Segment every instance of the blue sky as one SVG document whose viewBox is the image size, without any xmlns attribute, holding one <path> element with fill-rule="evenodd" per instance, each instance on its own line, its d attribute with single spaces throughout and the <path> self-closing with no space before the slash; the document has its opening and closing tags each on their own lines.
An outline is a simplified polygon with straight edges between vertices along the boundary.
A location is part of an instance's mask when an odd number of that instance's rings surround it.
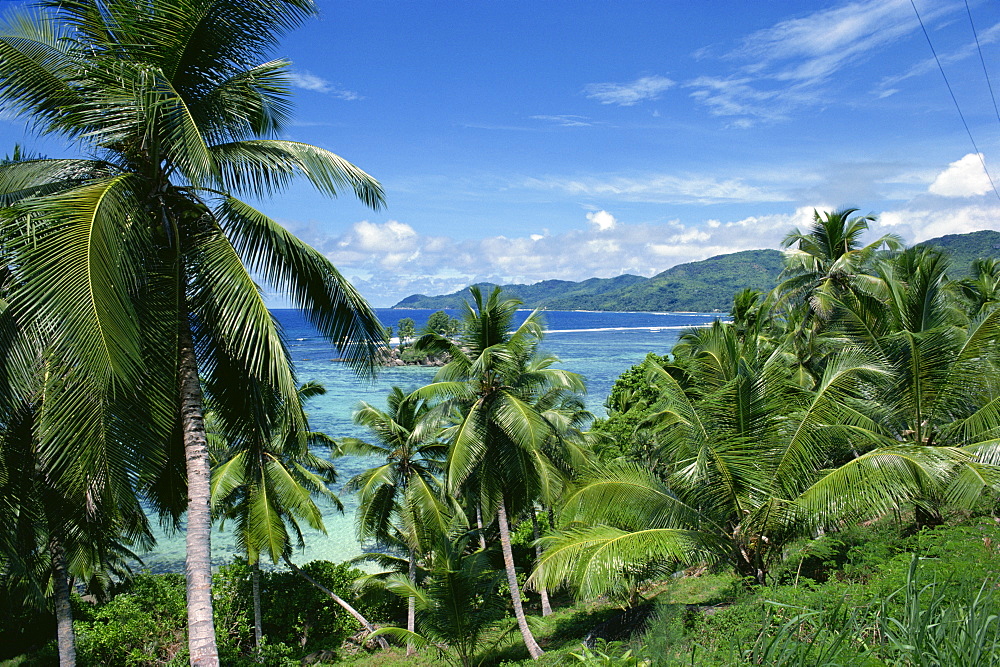
<svg viewBox="0 0 1000 667">
<path fill-rule="evenodd" d="M 374 213 L 346 197 L 331 201 L 300 186 L 262 205 L 265 210 L 329 256 L 375 305 L 384 306 L 414 292 L 434 294 L 456 290 L 473 281 L 530 282 L 553 278 L 573 280 L 630 273 L 650 276 L 675 264 L 748 248 L 775 247 L 790 229 L 807 225 L 813 209 L 852 206 L 880 216 L 872 235 L 894 231 L 910 243 L 947 233 L 1000 228 L 1000 197 L 994 192 L 946 87 L 910 1 L 804 2 L 454 1 L 319 1 L 322 17 L 289 36 L 276 53 L 294 62 L 297 117 L 287 136 L 332 149 L 382 181 L 388 206 Z M 1000 125 L 964 0 L 915 0 L 989 173 L 1000 178 Z M 1000 4 L 970 0 L 968 4 L 993 88 L 1000 95 Z M 3 120 L 0 131 L 23 141 L 20 126 Z"/>
</svg>

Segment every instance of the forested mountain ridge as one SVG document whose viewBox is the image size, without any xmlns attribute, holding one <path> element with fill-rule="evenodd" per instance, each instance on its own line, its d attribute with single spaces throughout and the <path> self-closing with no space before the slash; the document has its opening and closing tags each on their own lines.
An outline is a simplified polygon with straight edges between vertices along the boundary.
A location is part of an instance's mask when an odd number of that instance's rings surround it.
<svg viewBox="0 0 1000 667">
<path fill-rule="evenodd" d="M 775 287 L 783 266 L 783 253 L 777 250 L 763 249 L 742 251 L 677 265 L 649 278 L 627 274 L 608 279 L 592 278 L 581 282 L 550 280 L 530 285 L 518 284 L 502 285 L 505 292 L 520 299 L 529 308 L 542 307 L 555 310 L 650 311 L 691 311 L 704 312 L 729 310 L 734 292 L 747 287 L 765 292 Z M 1000 231 L 983 230 L 964 234 L 951 234 L 927 240 L 919 245 L 939 247 L 950 255 L 953 273 L 965 274 L 974 260 L 981 257 L 1000 257 Z M 412 295 L 395 304 L 394 308 L 457 308 L 469 297 L 467 288 L 450 294 L 437 296 Z M 483 283 L 480 288 L 487 289 L 493 285 Z"/>
</svg>

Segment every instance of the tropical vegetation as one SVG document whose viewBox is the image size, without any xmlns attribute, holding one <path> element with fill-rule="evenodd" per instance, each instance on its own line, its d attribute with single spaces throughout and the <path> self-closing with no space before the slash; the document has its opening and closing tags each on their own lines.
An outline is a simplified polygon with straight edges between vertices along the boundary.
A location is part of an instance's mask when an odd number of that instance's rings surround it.
<svg viewBox="0 0 1000 667">
<path fill-rule="evenodd" d="M 457 318 L 438 310 L 419 333 L 412 317 L 398 320 L 397 335 L 410 354 L 444 360 L 433 380 L 357 406 L 353 419 L 363 438 L 314 431 L 303 406 L 324 387 L 298 381 L 281 329 L 265 304 L 258 281 L 286 293 L 356 372 L 371 374 L 387 357 L 388 329 L 325 257 L 244 201 L 277 194 L 299 177 L 331 197 L 348 190 L 375 209 L 384 203 L 380 184 L 328 150 L 280 138 L 289 118 L 288 62 L 266 58 L 280 36 L 317 12 L 311 0 L 52 0 L 13 14 L 0 29 L 0 106 L 74 148 L 70 157 L 47 158 L 15 146 L 0 164 L 0 608 L 0 645 L 17 664 L 295 664 L 378 658 L 469 665 L 521 660 L 599 664 L 690 664 L 701 650 L 706 664 L 1000 664 L 997 490 L 1000 486 L 1000 266 L 992 250 L 950 258 L 940 246 L 971 252 L 970 238 L 949 237 L 908 249 L 894 236 L 869 239 L 871 217 L 851 208 L 814 214 L 813 225 L 786 236 L 785 251 L 750 251 L 676 267 L 659 276 L 531 285 L 521 299 L 496 287 L 471 286 Z M 597 420 L 583 403 L 584 379 L 543 351 L 543 313 L 517 314 L 524 302 L 558 305 L 571 298 L 597 308 L 729 308 L 730 317 L 683 333 L 677 343 L 621 374 Z M 322 502 L 341 507 L 334 485 L 341 456 L 365 456 L 370 464 L 343 487 L 357 499 L 356 538 L 371 549 L 356 563 L 294 563 L 306 527 L 323 532 Z M 150 519 L 186 534 L 186 574 L 136 574 L 129 565 L 155 542 Z M 212 523 L 234 532 L 240 554 L 212 573 Z"/>
</svg>

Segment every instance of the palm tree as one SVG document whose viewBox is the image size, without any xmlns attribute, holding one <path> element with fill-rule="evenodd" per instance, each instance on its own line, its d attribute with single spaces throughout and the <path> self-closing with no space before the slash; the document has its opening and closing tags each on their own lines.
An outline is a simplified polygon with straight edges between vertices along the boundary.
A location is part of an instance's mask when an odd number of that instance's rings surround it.
<svg viewBox="0 0 1000 667">
<path fill-rule="evenodd" d="M 992 258 L 981 258 L 974 261 L 972 267 L 972 275 L 959 281 L 958 287 L 967 304 L 967 315 L 973 318 L 993 309 L 1000 301 L 1000 259 Z"/>
<path fill-rule="evenodd" d="M 235 415 L 219 414 L 213 411 L 206 414 L 212 460 L 212 510 L 223 526 L 227 520 L 235 522 L 236 540 L 245 553 L 252 570 L 255 639 L 258 650 L 262 641 L 259 574 L 261 554 L 267 555 L 275 565 L 291 553 L 293 538 L 299 548 L 305 546 L 299 522 L 303 521 L 311 528 L 325 533 L 321 510 L 314 501 L 315 495 L 324 498 L 342 511 L 343 506 L 328 486 L 336 482 L 336 471 L 332 462 L 316 455 L 312 449 L 318 446 L 335 447 L 333 440 L 323 433 L 313 431 L 295 432 L 280 410 L 263 399 L 257 410 L 276 412 L 279 418 L 269 433 L 245 432 L 238 423 L 245 421 L 247 410 Z M 327 391 L 321 384 L 310 382 L 302 385 L 297 392 L 300 403 Z"/>
<path fill-rule="evenodd" d="M 545 539 L 546 547 L 540 566 L 530 581 L 552 584 L 571 580 L 586 597 L 611 590 L 631 573 L 667 573 L 677 563 L 723 560 L 754 582 L 765 584 L 769 568 L 788 541 L 851 519 L 874 516 L 950 486 L 954 497 L 968 497 L 997 482 L 996 469 L 975 461 L 970 453 L 954 447 L 914 446 L 897 442 L 860 409 L 872 388 L 891 380 L 891 371 L 862 350 L 848 348 L 831 358 L 816 389 L 811 392 L 798 384 L 780 349 L 762 355 L 753 338 L 742 341 L 733 326 L 721 325 L 709 330 L 689 370 L 697 392 L 688 391 L 657 363 L 647 363 L 651 381 L 661 394 L 650 421 L 659 431 L 660 456 L 668 467 L 662 478 L 640 466 L 626 465 L 592 474 L 569 495 L 563 512 L 564 532 Z"/>
<path fill-rule="evenodd" d="M 810 312 L 822 320 L 828 319 L 832 311 L 831 299 L 843 291 L 852 287 L 867 264 L 871 262 L 877 250 L 882 247 L 896 249 L 902 244 L 897 235 L 887 234 L 866 245 L 862 245 L 861 238 L 875 219 L 872 215 L 851 217 L 859 209 L 845 208 L 833 212 L 813 213 L 814 222 L 809 231 L 804 233 L 797 229 L 789 233 L 782 241 L 782 246 L 791 249 L 786 251 L 785 279 L 776 289 L 787 297 L 805 297 Z"/>
<path fill-rule="evenodd" d="M 456 343 L 438 334 L 427 334 L 416 343 L 419 348 L 449 353 L 451 361 L 440 369 L 433 383 L 417 391 L 420 396 L 449 398 L 440 409 L 457 411 L 461 416 L 452 438 L 445 468 L 448 491 L 455 496 L 466 495 L 482 508 L 485 517 L 496 517 L 512 604 L 524 642 L 532 658 L 536 659 L 543 653 L 530 631 L 522 606 L 510 541 L 510 517 L 533 503 L 557 471 L 545 448 L 555 430 L 535 405 L 536 398 L 555 388 L 582 393 L 583 383 L 578 375 L 551 367 L 554 357 L 535 357 L 543 333 L 537 312 L 530 315 L 515 331 L 511 326 L 519 301 L 502 298 L 498 287 L 485 299 L 478 287 L 472 286 L 473 305 L 465 305 L 462 331 Z"/>
<path fill-rule="evenodd" d="M 459 664 L 466 667 L 476 664 L 475 657 L 482 649 L 483 636 L 503 618 L 505 610 L 504 600 L 497 590 L 503 576 L 493 568 L 488 554 L 481 550 L 472 551 L 469 546 L 472 536 L 466 517 L 457 504 L 448 507 L 439 501 L 425 505 L 424 520 L 434 528 L 427 532 L 427 568 L 421 584 L 400 573 L 369 577 L 361 582 L 361 587 L 378 586 L 416 603 L 417 617 L 417 630 L 388 627 L 381 628 L 376 634 L 388 634 L 406 640 L 408 644 L 447 646 L 457 654 Z"/>
<path fill-rule="evenodd" d="M 25 605 L 43 608 L 51 605 L 55 610 L 59 664 L 63 667 L 75 665 L 75 643 L 70 595 L 71 580 L 86 582 L 90 593 L 102 594 L 113 575 L 126 576 L 129 572 L 125 561 L 138 559 L 130 548 L 150 548 L 152 539 L 146 519 L 137 501 L 125 508 L 116 508 L 114 503 L 105 501 L 100 484 L 95 481 L 87 498 L 69 495 L 54 483 L 34 432 L 37 427 L 38 409 L 27 400 L 18 406 L 8 405 L 0 429 L 0 521 L 4 527 L 0 543 L 0 579 L 10 595 L 22 599 Z"/>
<path fill-rule="evenodd" d="M 69 477 L 69 453 L 121 435 L 122 423 L 161 446 L 158 456 L 113 461 L 117 470 L 135 470 L 142 490 L 154 507 L 177 517 L 178 485 L 164 477 L 186 474 L 189 644 L 193 664 L 218 665 L 212 618 L 210 548 L 209 471 L 199 371 L 216 396 L 219 383 L 258 380 L 279 390 L 291 418 L 302 422 L 287 352 L 252 276 L 256 276 L 287 293 L 357 369 L 372 368 L 385 333 L 373 312 L 327 260 L 235 195 L 269 196 L 300 175 L 328 196 L 349 188 L 370 207 L 382 205 L 381 186 L 365 173 L 330 151 L 292 141 L 264 138 L 279 135 L 289 115 L 287 61 L 260 62 L 280 36 L 317 12 L 312 0 L 154 0 L 145 4 L 126 0 L 51 1 L 37 14 L 18 14 L 0 32 L 0 104 L 29 121 L 37 132 L 71 140 L 85 157 L 14 162 L 0 167 L 1 203 L 14 206 L 2 232 L 18 275 L 18 306 L 25 317 L 59 324 L 47 340 L 54 358 L 65 364 L 53 376 L 42 440 L 65 463 L 57 474 Z M 121 408 L 138 393 L 142 411 Z"/>
<path fill-rule="evenodd" d="M 996 348 L 1000 337 L 1000 311 L 982 304 L 970 320 L 947 278 L 948 260 L 940 251 L 916 246 L 878 265 L 875 282 L 866 290 L 843 296 L 838 302 L 843 315 L 839 327 L 858 344 L 863 345 L 892 369 L 892 381 L 882 387 L 871 407 L 877 407 L 873 414 L 894 439 L 911 444 L 961 447 L 990 463 L 998 462 L 996 441 L 1000 436 L 1000 356 Z M 938 521 L 938 509 L 949 492 L 939 498 L 925 498 L 930 504 L 917 505 L 921 523 Z"/>
<path fill-rule="evenodd" d="M 410 583 L 416 587 L 417 557 L 421 549 L 421 525 L 412 510 L 416 494 L 435 495 L 440 484 L 437 477 L 441 470 L 446 447 L 440 439 L 442 428 L 440 416 L 431 413 L 431 407 L 425 400 L 414 394 L 407 395 L 398 387 L 393 386 L 387 399 L 387 410 L 383 411 L 364 402 L 354 414 L 355 423 L 368 428 L 377 439 L 374 443 L 352 438 L 340 439 L 341 452 L 345 454 L 377 457 L 384 460 L 383 464 L 368 469 L 349 480 L 344 490 L 358 492 L 357 534 L 360 540 L 373 539 L 383 544 L 402 543 L 407 551 L 407 569 Z M 407 631 L 415 632 L 415 598 L 408 599 Z M 408 644 L 407 655 L 413 655 L 413 644 Z"/>
</svg>

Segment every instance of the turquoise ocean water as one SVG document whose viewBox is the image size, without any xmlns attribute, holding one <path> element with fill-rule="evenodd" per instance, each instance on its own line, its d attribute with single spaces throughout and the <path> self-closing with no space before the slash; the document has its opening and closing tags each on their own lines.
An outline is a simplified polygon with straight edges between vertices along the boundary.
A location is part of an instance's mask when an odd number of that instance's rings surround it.
<svg viewBox="0 0 1000 667">
<path fill-rule="evenodd" d="M 616 377 L 630 366 L 641 361 L 648 352 L 667 353 L 683 329 L 712 322 L 719 314 L 669 313 L 628 313 L 549 311 L 544 314 L 547 332 L 542 349 L 559 356 L 562 368 L 579 373 L 587 380 L 587 407 L 598 416 L 604 415 L 603 404 Z M 314 380 L 326 385 L 327 393 L 311 400 L 308 406 L 311 427 L 335 438 L 349 436 L 365 438 L 369 435 L 352 423 L 352 412 L 362 400 L 384 409 L 384 399 L 392 385 L 408 390 L 430 382 L 436 368 L 406 367 L 384 369 L 373 383 L 362 382 L 340 363 L 333 360 L 338 354 L 295 310 L 275 310 L 275 314 L 284 329 L 300 382 Z M 363 549 L 354 536 L 355 503 L 349 495 L 341 494 L 346 511 L 340 515 L 331 505 L 323 508 L 327 535 L 305 529 L 306 549 L 294 553 L 293 560 L 302 563 L 317 559 L 341 561 L 360 554 Z M 153 572 L 184 571 L 184 533 L 170 535 L 160 532 L 155 550 L 142 555 L 143 564 Z M 420 330 L 433 310 L 376 309 L 380 320 L 395 328 L 399 319 L 410 316 Z M 238 551 L 230 531 L 213 531 L 213 562 L 220 564 L 230 560 Z M 339 485 L 375 462 L 352 456 L 338 459 Z M 529 313 L 519 313 L 519 322 Z"/>
</svg>

